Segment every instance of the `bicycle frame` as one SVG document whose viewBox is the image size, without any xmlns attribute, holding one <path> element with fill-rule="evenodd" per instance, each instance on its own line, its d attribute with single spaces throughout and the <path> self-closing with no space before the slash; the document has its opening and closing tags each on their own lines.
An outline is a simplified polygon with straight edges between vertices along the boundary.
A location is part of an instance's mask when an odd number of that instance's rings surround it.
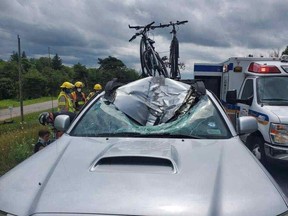
<svg viewBox="0 0 288 216">
<path fill-rule="evenodd" d="M 179 43 L 177 37 L 177 33 L 176 26 L 187 23 L 189 21 L 178 21 L 176 22 L 171 22 L 168 24 L 159 24 L 161 25 L 154 27 L 157 28 L 162 28 L 172 26 L 172 30 L 170 33 L 172 34 L 172 38 L 170 46 L 169 60 L 170 74 L 170 78 L 179 80 L 181 77 L 178 60 L 179 56 Z M 182 63 L 181 65 L 183 65 Z"/>
<path fill-rule="evenodd" d="M 143 35 L 140 42 L 140 46 L 141 46 L 142 46 L 144 42 L 145 51 L 142 53 L 142 61 L 144 61 L 145 67 L 150 69 L 151 70 L 150 73 L 153 72 L 153 74 L 148 74 L 151 76 L 156 76 L 156 71 L 158 70 L 159 64 L 157 56 L 159 56 L 159 55 L 155 50 L 153 43 L 150 38 L 147 37 L 147 35 Z M 140 50 L 143 49 L 140 47 Z M 141 50 L 140 52 L 140 56 L 141 54 Z"/>
<path fill-rule="evenodd" d="M 142 72 L 142 76 L 156 76 L 158 71 L 158 75 L 161 76 L 168 77 L 168 74 L 165 66 L 164 63 L 157 52 L 156 53 L 155 48 L 153 45 L 154 41 L 148 37 L 148 33 L 147 33 L 150 29 L 154 29 L 153 24 L 155 23 L 153 22 L 145 26 L 130 26 L 129 24 L 129 28 L 134 28 L 137 30 L 142 29 L 144 29 L 134 35 L 133 36 L 129 41 L 130 42 L 136 38 L 137 36 L 142 35 L 142 37 L 140 43 L 140 59 Z"/>
</svg>

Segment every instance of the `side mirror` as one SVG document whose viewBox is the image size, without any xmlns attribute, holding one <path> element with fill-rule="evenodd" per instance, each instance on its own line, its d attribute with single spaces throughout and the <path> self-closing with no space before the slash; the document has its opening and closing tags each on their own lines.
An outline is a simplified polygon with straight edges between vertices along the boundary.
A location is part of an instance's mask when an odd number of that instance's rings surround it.
<svg viewBox="0 0 288 216">
<path fill-rule="evenodd" d="M 227 90 L 226 98 L 226 102 L 230 104 L 236 104 L 237 102 L 237 90 L 229 90 L 228 92 Z"/>
<path fill-rule="evenodd" d="M 243 116 L 238 118 L 237 130 L 239 135 L 247 134 L 252 133 L 258 130 L 258 126 L 256 118 L 251 116 Z"/>
<path fill-rule="evenodd" d="M 253 99 L 253 95 L 251 96 L 250 97 L 246 99 L 245 104 L 249 105 L 250 107 L 252 105 Z"/>
<path fill-rule="evenodd" d="M 59 115 L 55 118 L 54 125 L 55 128 L 60 131 L 64 131 L 63 132 L 67 130 L 70 124 L 70 117 L 67 115 L 62 114 L 64 115 Z"/>
<path fill-rule="evenodd" d="M 253 95 L 251 96 L 246 99 L 237 99 L 236 101 L 237 103 L 241 103 L 251 106 L 253 102 Z"/>
</svg>

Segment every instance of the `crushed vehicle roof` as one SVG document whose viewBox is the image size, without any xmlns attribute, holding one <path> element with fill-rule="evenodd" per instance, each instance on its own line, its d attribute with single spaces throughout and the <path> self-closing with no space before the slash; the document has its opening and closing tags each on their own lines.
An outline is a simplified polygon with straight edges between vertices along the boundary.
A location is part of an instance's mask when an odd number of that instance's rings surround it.
<svg viewBox="0 0 288 216">
<path fill-rule="evenodd" d="M 180 115 L 184 113 L 197 101 L 197 97 L 206 93 L 204 84 L 200 82 L 195 82 L 194 84 L 190 85 L 170 79 L 162 77 L 149 77 L 133 82 L 115 89 L 104 96 L 111 102 L 113 102 L 116 107 L 130 117 L 142 125 L 153 125 L 167 122 L 177 115 Z M 108 86 L 113 85 L 113 83 L 108 83 Z M 115 82 L 115 86 L 118 87 L 117 82 Z"/>
</svg>

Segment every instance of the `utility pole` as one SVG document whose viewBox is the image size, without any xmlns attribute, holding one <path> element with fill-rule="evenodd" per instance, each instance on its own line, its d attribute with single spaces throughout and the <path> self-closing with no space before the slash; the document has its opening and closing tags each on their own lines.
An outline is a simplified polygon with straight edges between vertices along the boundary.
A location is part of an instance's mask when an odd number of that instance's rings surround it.
<svg viewBox="0 0 288 216">
<path fill-rule="evenodd" d="M 49 62 L 49 66 L 51 69 L 51 64 L 50 51 L 50 47 L 48 47 L 48 52 Z"/>
<path fill-rule="evenodd" d="M 21 53 L 20 38 L 18 34 L 18 63 L 19 79 L 19 94 L 20 106 L 21 118 L 21 122 L 24 122 L 23 105 L 22 87 L 22 80 L 21 63 Z"/>
<path fill-rule="evenodd" d="M 50 47 L 48 47 L 48 51 L 49 63 L 49 72 L 53 71 L 51 69 L 51 64 L 50 51 Z M 54 110 L 53 97 L 52 93 L 51 92 L 51 96 L 52 108 L 52 113 Z"/>
</svg>

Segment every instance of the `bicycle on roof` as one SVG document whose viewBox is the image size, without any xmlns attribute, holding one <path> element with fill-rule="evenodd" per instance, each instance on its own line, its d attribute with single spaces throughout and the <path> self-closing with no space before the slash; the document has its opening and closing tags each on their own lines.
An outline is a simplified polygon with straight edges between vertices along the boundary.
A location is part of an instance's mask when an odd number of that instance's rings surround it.
<svg viewBox="0 0 288 216">
<path fill-rule="evenodd" d="M 182 68 L 184 68 L 184 64 L 178 62 L 179 56 L 179 42 L 177 38 L 177 33 L 176 26 L 184 24 L 188 22 L 187 20 L 185 21 L 170 22 L 169 24 L 161 24 L 158 26 L 153 27 L 156 28 L 162 28 L 172 26 L 172 30 L 170 33 L 172 34 L 172 38 L 170 46 L 169 62 L 170 72 L 170 78 L 179 80 L 181 77 L 179 66 Z"/>
<path fill-rule="evenodd" d="M 165 64 L 161 58 L 153 45 L 156 42 L 149 38 L 148 33 L 151 28 L 152 31 L 155 27 L 156 26 L 151 26 L 156 22 L 151 22 L 151 23 L 145 26 L 130 26 L 129 24 L 129 28 L 133 28 L 140 31 L 133 35 L 129 42 L 133 41 L 137 36 L 142 36 L 141 40 L 140 41 L 140 60 L 141 64 L 142 74 L 143 77 L 150 76 L 154 76 L 158 75 L 161 76 L 168 77 L 168 73 Z"/>
</svg>

